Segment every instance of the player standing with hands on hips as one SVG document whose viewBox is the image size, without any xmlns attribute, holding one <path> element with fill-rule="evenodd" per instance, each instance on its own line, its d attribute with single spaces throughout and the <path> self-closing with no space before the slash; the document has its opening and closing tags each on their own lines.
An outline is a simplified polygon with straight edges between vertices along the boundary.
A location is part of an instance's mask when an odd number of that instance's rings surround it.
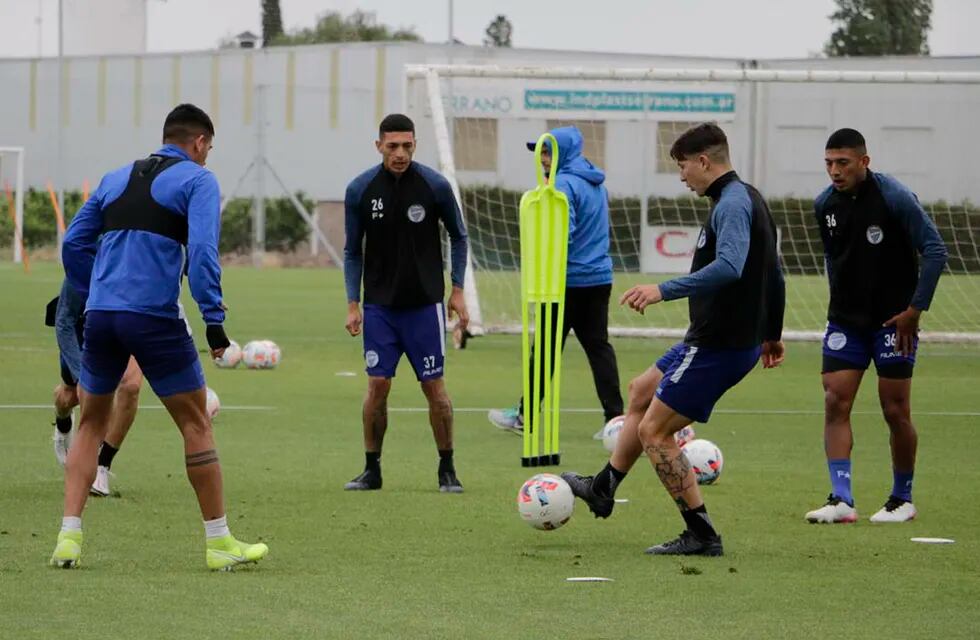
<svg viewBox="0 0 980 640">
<path fill-rule="evenodd" d="M 827 332 L 824 339 L 822 373 L 825 396 L 824 444 L 832 489 L 826 505 L 805 514 L 808 523 L 853 523 L 858 517 L 851 491 L 851 453 L 853 437 L 849 415 L 865 370 L 873 359 L 878 375 L 878 392 L 883 415 L 889 428 L 893 471 L 893 488 L 883 507 L 869 519 L 876 524 L 911 521 L 917 513 L 912 501 L 912 484 L 917 448 L 917 434 L 911 420 L 910 396 L 920 314 L 929 308 L 948 254 L 937 229 L 912 192 L 893 177 L 870 170 L 865 138 L 857 130 L 844 128 L 833 133 L 826 143 L 825 166 L 833 184 L 816 198 L 814 208 L 824 246 L 830 289 Z"/>
<path fill-rule="evenodd" d="M 388 422 L 387 399 L 400 357 L 406 354 L 428 402 L 430 423 L 439 454 L 438 479 L 440 492 L 460 493 L 464 490 L 456 475 L 453 458 L 453 410 L 444 382 L 445 343 L 444 272 L 439 222 L 444 226 L 450 238 L 452 291 L 448 301 L 450 312 L 458 316 L 460 329 L 465 330 L 468 320 L 463 291 L 468 245 L 461 212 L 448 180 L 436 171 L 412 160 L 416 147 L 414 122 L 403 114 L 390 114 L 381 121 L 376 146 L 383 162 L 359 175 L 348 185 L 345 196 L 345 231 L 344 268 L 348 307 L 346 329 L 353 337 L 363 333 L 364 356 L 369 382 L 362 413 L 365 460 L 364 472 L 345 485 L 345 490 L 377 490 L 382 488 L 380 457 Z M 360 307 L 363 276 L 363 315 Z"/>
</svg>

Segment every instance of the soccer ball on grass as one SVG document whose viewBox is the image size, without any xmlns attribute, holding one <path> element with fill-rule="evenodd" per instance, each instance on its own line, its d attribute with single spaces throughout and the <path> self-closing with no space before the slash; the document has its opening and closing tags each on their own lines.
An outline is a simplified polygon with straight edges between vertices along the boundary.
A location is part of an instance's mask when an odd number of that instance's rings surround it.
<svg viewBox="0 0 980 640">
<path fill-rule="evenodd" d="M 533 476 L 523 484 L 517 495 L 517 506 L 521 518 L 531 526 L 540 530 L 553 530 L 559 528 L 568 522 L 574 509 L 574 496 L 568 483 L 557 475 L 545 473 Z"/>
</svg>

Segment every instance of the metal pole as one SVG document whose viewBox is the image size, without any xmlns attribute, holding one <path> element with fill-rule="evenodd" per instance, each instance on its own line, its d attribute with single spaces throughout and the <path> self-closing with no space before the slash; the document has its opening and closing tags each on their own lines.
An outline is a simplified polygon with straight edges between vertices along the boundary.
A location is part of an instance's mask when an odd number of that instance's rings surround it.
<svg viewBox="0 0 980 640">
<path fill-rule="evenodd" d="M 453 45 L 455 40 L 454 35 L 454 0 L 448 0 L 448 44 Z"/>
<path fill-rule="evenodd" d="M 36 20 L 37 28 L 37 57 L 41 58 L 43 54 L 43 0 L 38 0 L 38 12 Z"/>
<path fill-rule="evenodd" d="M 253 265 L 260 268 L 263 264 L 265 249 L 265 199 L 266 195 L 264 178 L 265 172 L 264 160 L 265 156 L 265 85 L 259 84 L 256 88 L 257 93 L 256 108 L 256 161 L 255 195 L 253 199 L 253 244 L 252 251 Z"/>
<path fill-rule="evenodd" d="M 292 191 L 288 187 L 274 168 L 266 159 L 262 159 L 262 162 L 269 171 L 274 179 L 279 185 L 283 192 L 290 201 L 299 215 L 306 221 L 311 230 L 311 236 L 314 241 L 318 241 L 326 250 L 335 266 L 342 267 L 343 263 L 342 259 L 339 254 L 326 237 L 318 225 L 314 214 L 310 213 Z"/>
<path fill-rule="evenodd" d="M 55 168 L 59 207 L 64 217 L 65 213 L 64 204 L 64 168 L 63 163 L 64 147 L 63 118 L 64 120 L 63 93 L 63 85 L 65 81 L 63 57 L 64 37 L 63 21 L 64 15 L 63 8 L 63 0 L 58 0 L 58 32 L 57 63 L 58 67 L 56 95 L 56 107 L 57 131 L 56 140 L 57 144 Z M 59 262 L 64 234 L 59 227 L 57 234 L 57 251 Z"/>
</svg>

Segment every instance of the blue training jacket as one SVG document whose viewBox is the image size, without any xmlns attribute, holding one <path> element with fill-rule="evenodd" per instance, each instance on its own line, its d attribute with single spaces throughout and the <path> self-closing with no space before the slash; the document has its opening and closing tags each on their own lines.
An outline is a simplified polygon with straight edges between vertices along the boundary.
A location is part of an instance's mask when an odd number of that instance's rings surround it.
<svg viewBox="0 0 980 640">
<path fill-rule="evenodd" d="M 185 159 L 162 171 L 152 183 L 151 196 L 157 203 L 188 220 L 188 240 L 186 249 L 172 238 L 141 230 L 114 230 L 103 233 L 103 210 L 126 190 L 133 162 L 106 174 L 96 190 L 71 221 L 63 243 L 62 258 L 68 282 L 86 302 L 86 310 L 126 311 L 171 318 L 181 318 L 178 301 L 185 264 L 191 293 L 198 305 L 206 325 L 224 323 L 218 243 L 220 232 L 220 190 L 216 179 L 210 171 L 192 161 L 183 150 L 173 145 L 165 145 L 155 154 Z"/>
<path fill-rule="evenodd" d="M 610 243 L 608 193 L 604 185 L 605 174 L 582 155 L 583 137 L 577 126 L 555 128 L 550 131 L 557 141 L 559 153 L 555 182 L 555 187 L 567 195 L 570 207 L 569 238 L 566 285 L 573 288 L 611 284 L 613 280 L 612 261 L 609 252 Z"/>
</svg>

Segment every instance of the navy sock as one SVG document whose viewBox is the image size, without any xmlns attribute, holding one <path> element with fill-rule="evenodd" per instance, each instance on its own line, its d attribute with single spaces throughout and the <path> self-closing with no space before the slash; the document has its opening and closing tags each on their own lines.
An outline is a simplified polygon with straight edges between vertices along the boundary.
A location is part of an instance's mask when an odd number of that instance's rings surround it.
<svg viewBox="0 0 980 640">
<path fill-rule="evenodd" d="M 70 414 L 64 418 L 56 416 L 55 425 L 58 431 L 63 434 L 70 432 L 72 428 L 72 418 Z"/>
<path fill-rule="evenodd" d="M 688 510 L 682 510 L 681 514 L 686 524 L 687 528 L 702 540 L 706 540 L 718 536 L 709 517 L 704 503 L 702 505 L 694 509 Z"/>
<path fill-rule="evenodd" d="M 380 474 L 380 452 L 365 451 L 365 471 L 373 471 Z"/>
<path fill-rule="evenodd" d="M 912 484 L 914 471 L 904 472 L 893 470 L 893 484 L 892 495 L 903 500 L 911 502 L 912 496 Z"/>
<path fill-rule="evenodd" d="M 108 444 L 107 442 L 103 441 L 100 448 L 98 456 L 98 465 L 110 468 L 112 461 L 118 450 L 118 449 Z"/>
<path fill-rule="evenodd" d="M 627 472 L 622 472 L 614 468 L 610 462 L 594 477 L 592 484 L 592 489 L 597 495 L 610 498 L 614 497 L 615 492 L 619 485 L 626 476 Z"/>
<path fill-rule="evenodd" d="M 437 450 L 440 458 L 438 471 L 439 473 L 450 472 L 455 472 L 453 457 L 454 449 L 449 449 L 445 450 Z"/>
<path fill-rule="evenodd" d="M 828 460 L 828 465 L 832 488 L 832 494 L 842 501 L 853 507 L 854 502 L 851 491 L 851 461 L 848 459 L 835 459 L 833 460 Z"/>
</svg>

